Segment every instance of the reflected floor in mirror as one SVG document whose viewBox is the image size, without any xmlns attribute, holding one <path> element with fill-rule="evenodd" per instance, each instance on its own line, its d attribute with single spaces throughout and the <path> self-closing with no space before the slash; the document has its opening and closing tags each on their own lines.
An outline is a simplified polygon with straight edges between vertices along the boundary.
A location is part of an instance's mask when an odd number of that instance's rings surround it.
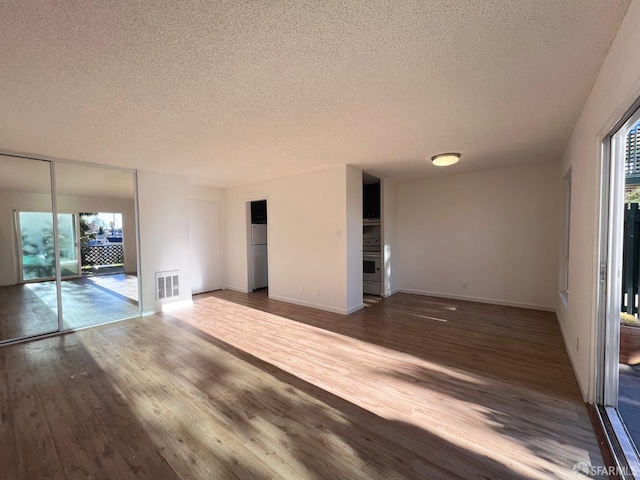
<svg viewBox="0 0 640 480">
<path fill-rule="evenodd" d="M 136 275 L 120 274 L 63 280 L 62 289 L 64 324 L 64 329 L 73 329 L 107 322 L 137 315 L 139 311 L 138 302 L 138 280 Z M 0 341 L 22 338 L 56 331 L 58 326 L 57 317 L 57 307 L 56 286 L 54 281 L 0 287 Z"/>
</svg>

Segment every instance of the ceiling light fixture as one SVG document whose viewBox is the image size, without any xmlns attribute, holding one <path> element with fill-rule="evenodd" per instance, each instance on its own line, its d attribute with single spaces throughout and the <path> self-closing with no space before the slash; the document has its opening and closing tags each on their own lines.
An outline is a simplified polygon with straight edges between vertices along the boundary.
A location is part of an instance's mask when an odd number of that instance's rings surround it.
<svg viewBox="0 0 640 480">
<path fill-rule="evenodd" d="M 449 166 L 454 164 L 458 162 L 461 156 L 461 153 L 444 153 L 436 155 L 431 158 L 432 163 L 436 166 Z"/>
</svg>

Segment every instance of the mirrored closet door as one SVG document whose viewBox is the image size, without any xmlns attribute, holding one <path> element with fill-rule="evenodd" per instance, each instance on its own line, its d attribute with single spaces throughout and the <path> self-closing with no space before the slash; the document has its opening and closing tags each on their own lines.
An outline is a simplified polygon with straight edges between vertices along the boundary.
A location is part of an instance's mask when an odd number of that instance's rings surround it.
<svg viewBox="0 0 640 480">
<path fill-rule="evenodd" d="M 58 244 L 62 273 L 61 292 L 64 330 L 74 329 L 139 315 L 135 205 L 135 177 L 131 172 L 101 167 L 55 162 L 55 191 L 58 214 L 59 233 Z"/>
<path fill-rule="evenodd" d="M 76 329 L 140 315 L 135 190 L 135 173 L 111 168 L 22 158 L 0 155 L 0 343 L 46 334 Z"/>
<path fill-rule="evenodd" d="M 59 331 L 58 318 L 58 299 L 57 294 L 53 211 L 51 189 L 50 162 L 0 156 L 0 342 Z"/>
</svg>

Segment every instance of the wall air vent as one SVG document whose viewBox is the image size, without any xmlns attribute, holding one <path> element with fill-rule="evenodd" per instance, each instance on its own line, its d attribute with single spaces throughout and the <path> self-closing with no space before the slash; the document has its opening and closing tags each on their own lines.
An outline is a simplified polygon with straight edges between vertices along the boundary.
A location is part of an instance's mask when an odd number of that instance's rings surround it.
<svg viewBox="0 0 640 480">
<path fill-rule="evenodd" d="M 167 271 L 163 272 L 156 272 L 156 300 L 162 300 L 180 296 L 179 271 Z"/>
</svg>

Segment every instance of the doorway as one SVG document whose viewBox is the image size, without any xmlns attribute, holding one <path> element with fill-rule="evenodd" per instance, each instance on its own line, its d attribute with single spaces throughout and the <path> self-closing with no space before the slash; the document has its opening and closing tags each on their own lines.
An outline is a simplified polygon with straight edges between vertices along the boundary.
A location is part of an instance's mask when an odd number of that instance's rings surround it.
<svg viewBox="0 0 640 480">
<path fill-rule="evenodd" d="M 259 290 L 268 289 L 269 281 L 268 252 L 268 218 L 267 199 L 249 201 L 247 205 L 248 231 L 248 292 Z"/>
<path fill-rule="evenodd" d="M 384 258 L 382 244 L 381 199 L 381 179 L 363 172 L 362 206 L 363 212 L 363 244 L 362 248 L 363 268 L 363 299 L 365 306 L 376 302 L 375 297 L 384 297 Z"/>
</svg>

